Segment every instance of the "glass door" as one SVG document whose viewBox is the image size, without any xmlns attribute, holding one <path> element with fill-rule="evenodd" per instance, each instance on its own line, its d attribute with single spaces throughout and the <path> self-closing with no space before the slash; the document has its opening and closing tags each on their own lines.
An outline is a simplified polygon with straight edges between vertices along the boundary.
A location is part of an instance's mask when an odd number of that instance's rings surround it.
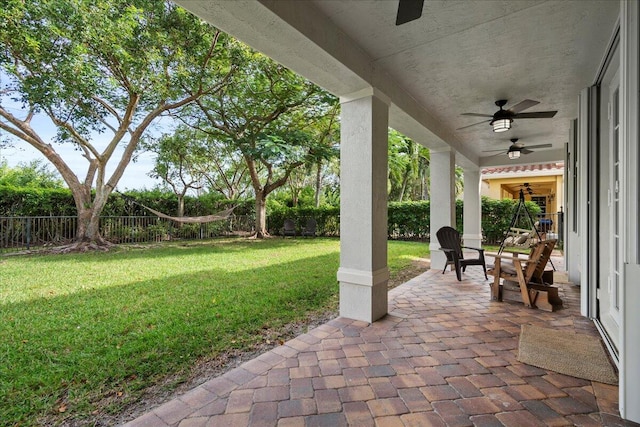
<svg viewBox="0 0 640 427">
<path fill-rule="evenodd" d="M 600 198 L 598 220 L 599 246 L 593 249 L 599 251 L 598 263 L 597 316 L 599 321 L 614 347 L 619 348 L 620 324 L 620 292 L 622 268 L 620 247 L 621 243 L 621 202 L 620 198 L 621 194 L 620 182 L 621 172 L 620 127 L 620 80 L 616 61 L 612 63 L 601 86 L 601 118 L 600 122 L 601 128 L 599 154 L 599 172 Z"/>
</svg>

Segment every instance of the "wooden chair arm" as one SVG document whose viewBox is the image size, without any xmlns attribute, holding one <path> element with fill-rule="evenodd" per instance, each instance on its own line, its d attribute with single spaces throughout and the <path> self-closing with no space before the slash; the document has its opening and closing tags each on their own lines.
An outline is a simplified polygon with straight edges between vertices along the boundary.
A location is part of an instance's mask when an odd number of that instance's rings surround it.
<svg viewBox="0 0 640 427">
<path fill-rule="evenodd" d="M 501 259 L 508 263 L 510 260 L 516 269 L 521 269 L 526 266 L 528 260 L 521 258 L 513 256 L 509 256 L 494 254 L 488 256 L 491 256 L 495 258 L 495 263 L 494 270 L 496 269 L 500 272 Z"/>
<path fill-rule="evenodd" d="M 487 253 L 487 256 L 489 256 L 493 257 L 497 259 L 505 259 L 509 260 L 512 259 L 517 259 L 521 261 L 526 261 L 526 259 L 518 257 L 513 254 L 509 255 L 496 254 L 492 253 Z"/>
<path fill-rule="evenodd" d="M 482 248 L 471 247 L 467 246 L 462 246 L 462 248 L 464 248 L 478 251 L 479 252 L 483 252 L 486 250 Z"/>
</svg>

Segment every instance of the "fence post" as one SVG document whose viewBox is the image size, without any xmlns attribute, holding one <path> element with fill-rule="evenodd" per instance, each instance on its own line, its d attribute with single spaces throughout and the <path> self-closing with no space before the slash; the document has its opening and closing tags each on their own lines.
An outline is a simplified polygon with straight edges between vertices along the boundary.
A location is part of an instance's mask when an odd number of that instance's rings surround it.
<svg viewBox="0 0 640 427">
<path fill-rule="evenodd" d="M 26 246 L 27 250 L 30 250 L 31 234 L 31 222 L 29 218 L 27 218 L 25 219 L 26 237 Z"/>
<path fill-rule="evenodd" d="M 562 207 L 560 207 L 560 211 L 557 213 L 558 217 L 558 238 L 559 242 L 563 242 L 564 240 L 564 213 Z"/>
</svg>

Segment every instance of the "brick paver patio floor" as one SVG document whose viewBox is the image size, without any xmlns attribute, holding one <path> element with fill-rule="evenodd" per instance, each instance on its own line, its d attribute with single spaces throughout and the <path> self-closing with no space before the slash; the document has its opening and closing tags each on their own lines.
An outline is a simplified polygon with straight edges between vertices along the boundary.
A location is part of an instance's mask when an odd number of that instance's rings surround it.
<svg viewBox="0 0 640 427">
<path fill-rule="evenodd" d="M 154 409 L 126 425 L 131 427 L 270 426 L 498 426 L 637 425 L 620 419 L 618 411 L 618 387 L 571 377 L 520 363 L 516 358 L 521 325 L 530 324 L 598 335 L 591 321 L 579 315 L 579 288 L 568 284 L 560 285 L 565 309 L 552 313 L 525 308 L 522 304 L 490 301 L 489 285 L 478 267 L 470 267 L 458 283 L 453 272 L 442 275 L 438 270 L 430 270 L 389 292 L 389 315 L 372 324 L 340 318 L 333 320 L 201 385 L 187 393 Z"/>
</svg>

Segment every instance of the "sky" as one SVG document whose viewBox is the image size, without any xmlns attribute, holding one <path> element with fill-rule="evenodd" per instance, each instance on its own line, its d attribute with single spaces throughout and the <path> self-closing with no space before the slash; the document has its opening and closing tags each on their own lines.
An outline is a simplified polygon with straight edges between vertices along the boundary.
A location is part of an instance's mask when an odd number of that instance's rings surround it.
<svg viewBox="0 0 640 427">
<path fill-rule="evenodd" d="M 136 162 L 131 162 L 127 167 L 117 186 L 117 191 L 122 191 L 134 189 L 151 189 L 161 182 L 148 176 L 148 172 L 153 168 L 153 156 L 148 153 L 142 153 Z M 20 141 L 14 141 L 13 146 L 0 148 L 0 157 L 5 160 L 10 167 L 18 166 L 19 163 L 28 163 L 32 160 L 41 159 L 48 165 L 50 170 L 56 170 L 53 166 L 42 154 L 26 142 Z M 54 144 L 55 148 L 76 174 L 81 181 L 85 179 L 88 163 L 71 145 L 65 145 Z M 114 169 L 117 159 L 112 159 L 113 167 L 108 169 L 109 175 Z"/>
<path fill-rule="evenodd" d="M 31 125 L 45 141 L 51 141 L 54 148 L 77 175 L 79 179 L 83 182 L 89 164 L 79 151 L 75 150 L 71 143 L 61 144 L 53 142 L 56 132 L 55 127 L 46 116 L 35 116 Z M 152 189 L 162 182 L 147 175 L 153 169 L 154 157 L 150 152 L 137 154 L 137 160 L 128 165 L 117 186 L 117 191 L 122 191 L 134 189 Z M 0 146 L 0 158 L 6 160 L 9 167 L 14 167 L 21 163 L 28 163 L 33 160 L 40 159 L 49 166 L 49 170 L 55 170 L 52 164 L 38 151 L 28 143 L 12 136 L 10 146 Z M 94 136 L 94 142 L 98 149 L 102 150 L 111 134 L 107 133 Z M 113 171 L 123 150 L 121 149 L 114 154 L 107 170 L 109 177 Z M 24 117 L 19 106 L 16 105 L 9 109 L 20 118 Z M 0 131 L 0 139 L 4 140 L 7 136 L 4 131 Z"/>
</svg>

